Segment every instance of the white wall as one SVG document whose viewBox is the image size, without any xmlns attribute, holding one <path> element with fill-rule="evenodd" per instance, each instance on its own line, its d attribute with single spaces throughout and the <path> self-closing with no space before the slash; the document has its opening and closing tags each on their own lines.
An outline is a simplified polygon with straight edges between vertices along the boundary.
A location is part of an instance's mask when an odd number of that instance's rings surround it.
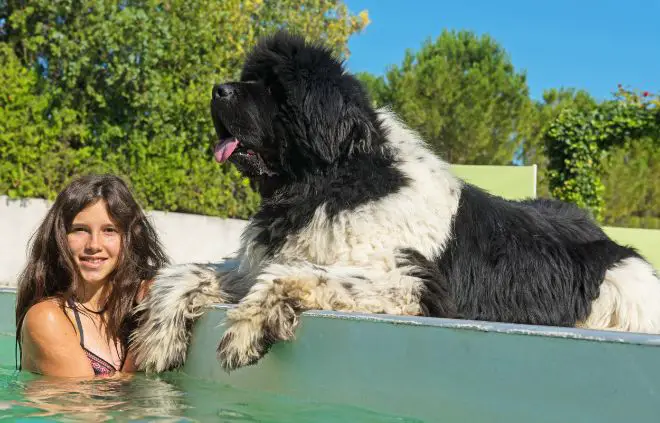
<svg viewBox="0 0 660 423">
<path fill-rule="evenodd" d="M 237 250 L 240 239 L 240 234 L 247 222 L 242 220 L 230 219 L 180 213 L 153 211 L 147 213 L 158 232 L 167 254 L 173 263 L 196 262 L 212 262 L 231 255 Z M 13 286 L 17 277 L 25 263 L 28 243 L 52 203 L 41 199 L 29 199 L 11 200 L 6 196 L 0 196 L 0 286 Z"/>
</svg>

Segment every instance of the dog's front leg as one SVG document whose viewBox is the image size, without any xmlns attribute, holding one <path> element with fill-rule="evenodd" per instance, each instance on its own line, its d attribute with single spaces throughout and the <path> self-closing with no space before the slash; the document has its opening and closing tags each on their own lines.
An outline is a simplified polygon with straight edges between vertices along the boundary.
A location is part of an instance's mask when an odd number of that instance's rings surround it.
<svg viewBox="0 0 660 423">
<path fill-rule="evenodd" d="M 134 310 L 137 326 L 131 335 L 129 345 L 136 362 L 138 369 L 150 372 L 161 372 L 181 366 L 185 361 L 192 325 L 203 313 L 206 307 L 214 303 L 232 302 L 232 297 L 224 279 L 230 276 L 237 265 L 237 262 L 226 261 L 216 265 L 189 264 L 168 266 L 160 271 L 154 279 L 146 296 Z"/>
<path fill-rule="evenodd" d="M 254 363 L 260 359 L 275 342 L 292 339 L 297 325 L 299 312 L 313 309 L 378 313 L 418 315 L 422 313 L 419 300 L 423 283 L 416 278 L 402 274 L 395 270 L 387 272 L 358 268 L 319 266 L 305 262 L 288 265 L 273 264 L 264 269 L 249 292 L 240 302 L 237 307 L 227 312 L 227 329 L 218 347 L 218 357 L 223 367 L 228 371 Z"/>
</svg>

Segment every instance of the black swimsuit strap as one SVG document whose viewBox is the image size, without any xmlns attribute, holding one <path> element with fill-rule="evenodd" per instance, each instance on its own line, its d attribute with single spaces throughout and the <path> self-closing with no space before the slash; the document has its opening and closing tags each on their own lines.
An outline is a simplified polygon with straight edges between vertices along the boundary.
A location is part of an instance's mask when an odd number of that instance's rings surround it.
<svg viewBox="0 0 660 423">
<path fill-rule="evenodd" d="M 80 344 L 84 350 L 92 354 L 109 365 L 114 369 L 116 368 L 111 364 L 86 348 L 84 345 L 84 336 L 83 329 L 79 313 L 72 298 L 68 298 L 68 303 L 74 314 L 80 336 Z M 123 368 L 123 367 L 127 354 L 124 353 L 122 357 L 121 362 L 119 369 Z"/>
<path fill-rule="evenodd" d="M 84 347 L 84 336 L 82 324 L 80 318 L 79 313 L 72 299 L 73 298 L 69 298 L 68 303 L 74 314 L 76 321 L 80 337 L 80 345 Z"/>
</svg>

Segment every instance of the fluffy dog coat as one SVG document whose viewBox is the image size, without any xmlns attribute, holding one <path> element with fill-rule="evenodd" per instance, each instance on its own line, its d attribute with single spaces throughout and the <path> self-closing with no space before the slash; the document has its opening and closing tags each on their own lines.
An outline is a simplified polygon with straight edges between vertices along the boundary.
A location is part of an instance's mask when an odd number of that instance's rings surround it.
<svg viewBox="0 0 660 423">
<path fill-rule="evenodd" d="M 192 323 L 211 302 L 237 303 L 227 314 L 226 330 L 218 346 L 219 361 L 228 370 L 255 363 L 274 342 L 292 339 L 301 311 L 315 309 L 474 319 L 478 320 L 660 333 L 660 282 L 653 268 L 639 254 L 610 240 L 585 212 L 572 205 L 549 200 L 506 201 L 453 177 L 447 164 L 430 152 L 423 140 L 387 110 L 373 110 L 362 87 L 325 48 L 281 32 L 261 42 L 248 57 L 240 83 L 224 89 L 214 120 L 217 131 L 229 133 L 252 150 L 246 160 L 262 160 L 252 168 L 261 181 L 263 204 L 245 229 L 237 258 L 216 265 L 190 264 L 163 268 L 145 301 L 137 308 L 140 323 L 131 340 L 142 369 L 161 372 L 184 363 Z"/>
</svg>

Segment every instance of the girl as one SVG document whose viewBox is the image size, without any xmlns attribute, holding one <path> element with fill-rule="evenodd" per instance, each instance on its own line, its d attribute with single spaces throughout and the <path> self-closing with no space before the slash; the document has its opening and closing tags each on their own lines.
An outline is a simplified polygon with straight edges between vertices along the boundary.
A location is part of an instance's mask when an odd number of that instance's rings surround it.
<svg viewBox="0 0 660 423">
<path fill-rule="evenodd" d="M 38 229 L 30 250 L 26 267 L 19 277 L 16 310 L 16 338 L 21 350 L 21 367 L 33 372 L 53 376 L 82 377 L 134 371 L 136 366 L 130 355 L 127 343 L 131 327 L 131 310 L 144 295 L 151 279 L 160 267 L 168 263 L 157 235 L 126 185 L 120 178 L 110 175 L 88 175 L 75 180 L 60 193 Z"/>
</svg>

